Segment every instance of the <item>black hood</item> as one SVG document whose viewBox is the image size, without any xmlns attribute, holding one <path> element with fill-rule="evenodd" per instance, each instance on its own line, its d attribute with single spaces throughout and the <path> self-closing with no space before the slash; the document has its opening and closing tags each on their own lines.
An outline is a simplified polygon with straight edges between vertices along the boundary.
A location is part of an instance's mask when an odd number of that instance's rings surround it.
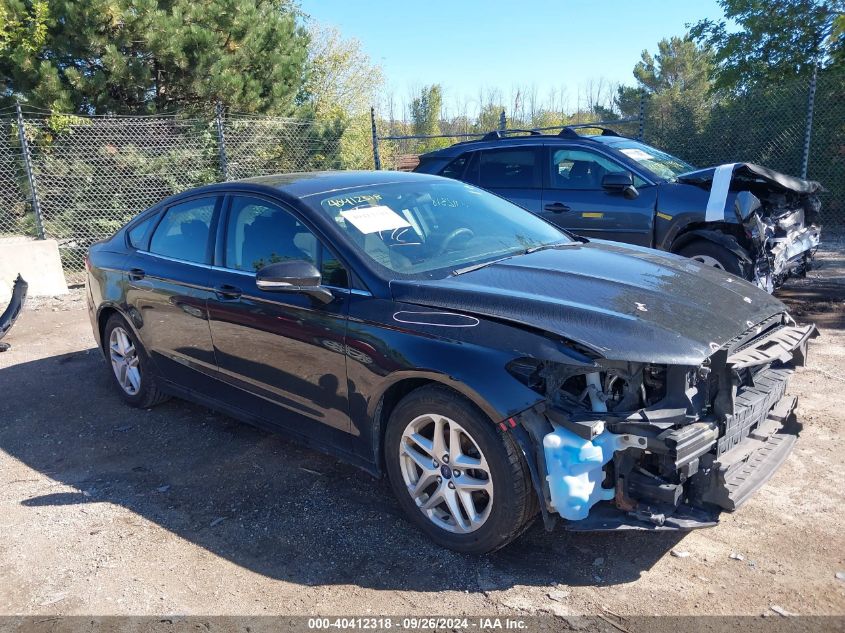
<svg viewBox="0 0 845 633">
<path fill-rule="evenodd" d="M 802 194 L 814 193 L 823 189 L 819 182 L 794 177 L 751 163 L 734 163 L 732 173 L 732 180 L 736 182 L 738 186 L 747 185 L 752 185 L 761 181 L 777 189 L 791 191 Z M 712 183 L 717 166 L 713 166 L 682 174 L 676 179 L 680 182 L 699 185 Z"/>
<path fill-rule="evenodd" d="M 786 308 L 783 304 L 753 285 L 728 274 L 681 257 L 642 248 L 630 247 L 608 242 L 591 241 L 519 256 L 468 273 L 433 281 L 392 281 L 391 288 L 396 301 L 447 309 L 510 322 L 553 333 L 588 346 L 608 359 L 671 364 L 697 365 L 732 338 Z"/>
</svg>

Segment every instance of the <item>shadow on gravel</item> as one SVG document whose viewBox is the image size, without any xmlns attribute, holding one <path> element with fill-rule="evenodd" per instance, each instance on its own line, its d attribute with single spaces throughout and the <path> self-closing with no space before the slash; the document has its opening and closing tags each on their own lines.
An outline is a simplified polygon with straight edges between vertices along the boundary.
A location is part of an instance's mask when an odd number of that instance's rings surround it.
<svg viewBox="0 0 845 633">
<path fill-rule="evenodd" d="M 775 292 L 775 296 L 787 305 L 791 314 L 800 322 L 814 322 L 817 326 L 832 329 L 845 329 L 845 255 L 845 241 L 838 240 L 842 245 L 825 253 L 821 271 L 809 272 L 810 278 L 791 279 Z"/>
<path fill-rule="evenodd" d="M 334 459 L 197 406 L 174 400 L 146 412 L 125 407 L 115 394 L 99 351 L 93 349 L 11 366 L 0 370 L 0 450 L 52 479 L 77 489 L 20 500 L 24 507 L 108 503 L 120 505 L 187 540 L 256 573 L 305 585 L 354 584 L 377 589 L 490 591 L 520 585 L 588 585 L 625 583 L 637 579 L 684 536 L 678 533 L 573 534 L 559 529 L 548 535 L 537 522 L 518 541 L 502 551 L 485 557 L 464 556 L 435 547 L 402 517 L 387 484 Z"/>
</svg>

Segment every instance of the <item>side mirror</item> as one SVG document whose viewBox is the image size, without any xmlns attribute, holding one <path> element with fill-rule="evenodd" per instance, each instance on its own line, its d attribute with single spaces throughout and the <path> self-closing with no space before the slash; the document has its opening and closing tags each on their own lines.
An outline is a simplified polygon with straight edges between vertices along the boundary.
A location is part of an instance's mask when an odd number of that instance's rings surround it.
<svg viewBox="0 0 845 633">
<path fill-rule="evenodd" d="M 314 265 L 304 260 L 290 260 L 267 265 L 258 270 L 256 274 L 256 284 L 259 289 L 274 292 L 291 292 L 307 294 L 325 303 L 332 301 L 334 297 L 329 290 L 321 286 L 321 275 Z"/>
<path fill-rule="evenodd" d="M 639 194 L 633 184 L 633 178 L 630 172 L 624 171 L 620 172 L 612 172 L 604 175 L 602 179 L 602 188 L 612 192 L 617 192 L 621 193 L 628 199 L 636 198 Z"/>
</svg>

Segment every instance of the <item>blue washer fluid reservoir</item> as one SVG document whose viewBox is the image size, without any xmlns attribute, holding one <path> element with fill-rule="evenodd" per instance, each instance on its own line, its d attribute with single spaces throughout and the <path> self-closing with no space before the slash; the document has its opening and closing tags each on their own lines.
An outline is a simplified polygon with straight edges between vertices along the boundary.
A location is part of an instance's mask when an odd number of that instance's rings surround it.
<svg viewBox="0 0 845 633">
<path fill-rule="evenodd" d="M 621 448 L 621 436 L 605 431 L 595 437 L 591 442 L 562 427 L 555 425 L 555 430 L 544 437 L 543 444 L 552 506 L 563 518 L 574 521 L 587 518 L 590 509 L 599 501 L 612 499 L 615 493 L 614 489 L 605 489 L 600 486 L 604 476 L 602 467 L 613 457 L 613 453 Z"/>
</svg>

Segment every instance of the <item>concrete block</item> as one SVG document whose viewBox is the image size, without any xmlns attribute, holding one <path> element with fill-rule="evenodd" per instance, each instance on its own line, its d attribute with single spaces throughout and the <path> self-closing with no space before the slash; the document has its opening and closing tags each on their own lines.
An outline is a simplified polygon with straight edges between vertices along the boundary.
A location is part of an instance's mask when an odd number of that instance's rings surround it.
<svg viewBox="0 0 845 633">
<path fill-rule="evenodd" d="M 11 288 L 19 272 L 29 284 L 28 296 L 51 296 L 65 294 L 68 290 L 61 264 L 57 242 L 53 240 L 23 240 L 19 238 L 0 238 L 0 312 L 5 308 L 11 295 Z"/>
</svg>

